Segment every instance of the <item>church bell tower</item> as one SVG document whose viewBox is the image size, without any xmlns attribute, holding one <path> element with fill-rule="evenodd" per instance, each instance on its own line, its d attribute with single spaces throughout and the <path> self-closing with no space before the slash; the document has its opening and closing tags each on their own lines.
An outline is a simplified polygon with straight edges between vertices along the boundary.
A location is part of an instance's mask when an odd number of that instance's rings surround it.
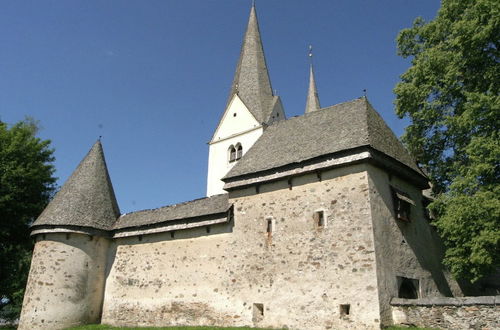
<svg viewBox="0 0 500 330">
<path fill-rule="evenodd" d="M 207 186 L 207 196 L 225 193 L 223 189 L 224 182 L 220 181 L 262 134 L 265 127 L 273 122 L 286 119 L 280 98 L 273 93 L 264 54 L 256 13 L 255 5 L 252 5 L 247 28 L 243 41 L 239 59 L 225 110 L 220 120 L 213 136 L 209 144 L 209 156 Z"/>
</svg>

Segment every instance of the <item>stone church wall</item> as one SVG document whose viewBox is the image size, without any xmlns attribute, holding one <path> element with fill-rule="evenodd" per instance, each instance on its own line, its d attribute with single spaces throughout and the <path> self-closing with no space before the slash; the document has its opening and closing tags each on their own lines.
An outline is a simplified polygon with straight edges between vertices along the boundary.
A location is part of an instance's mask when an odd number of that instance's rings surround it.
<svg viewBox="0 0 500 330">
<path fill-rule="evenodd" d="M 380 320 L 373 234 L 371 215 L 368 175 L 364 164 L 323 172 L 321 181 L 313 174 L 292 179 L 291 183 L 284 181 L 261 185 L 257 194 L 254 187 L 230 193 L 230 202 L 234 203 L 234 223 L 210 227 L 210 233 L 204 228 L 175 232 L 172 236 L 170 232 L 115 240 L 109 252 L 109 262 L 102 322 L 114 325 L 205 325 L 279 327 L 318 329 L 380 328 Z M 323 227 L 317 227 L 316 211 L 324 211 L 326 222 Z M 267 233 L 268 220 L 272 229 L 272 234 Z"/>
<path fill-rule="evenodd" d="M 105 278 L 106 252 L 109 243 L 106 238 L 73 233 L 48 233 L 37 235 L 28 282 L 26 289 L 19 329 L 61 329 L 82 324 L 98 323 L 100 318 Z"/>
<path fill-rule="evenodd" d="M 457 284 L 443 268 L 441 261 L 443 253 L 443 248 L 435 230 L 425 216 L 421 192 L 414 186 L 396 176 L 388 173 L 374 166 L 369 166 L 369 182 L 376 247 L 378 282 L 382 318 L 384 324 L 390 324 L 392 316 L 390 306 L 390 299 L 398 296 L 398 290 L 403 278 L 419 281 L 417 287 L 419 297 L 463 295 Z M 406 192 L 415 203 L 411 208 L 410 221 L 406 222 L 396 219 L 391 186 L 401 191 Z"/>
<path fill-rule="evenodd" d="M 391 303 L 393 316 L 395 324 L 437 328 L 458 330 L 463 329 L 492 330 L 500 328 L 500 296 L 484 296 L 482 297 L 444 298 L 432 298 L 411 300 L 409 299 L 393 299 Z"/>
</svg>

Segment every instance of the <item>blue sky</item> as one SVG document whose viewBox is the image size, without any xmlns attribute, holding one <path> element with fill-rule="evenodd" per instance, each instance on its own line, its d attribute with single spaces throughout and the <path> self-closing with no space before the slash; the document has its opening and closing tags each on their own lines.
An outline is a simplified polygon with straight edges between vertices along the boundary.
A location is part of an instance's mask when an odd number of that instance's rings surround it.
<svg viewBox="0 0 500 330">
<path fill-rule="evenodd" d="M 61 186 L 101 134 L 109 171 L 122 212 L 158 207 L 205 196 L 209 140 L 224 109 L 239 54 L 251 4 L 250 0 L 150 0 L 125 1 L 111 0 L 25 1 L 0 1 L 0 120 L 12 124 L 28 115 L 40 121 L 40 137 L 51 140 L 55 149 L 57 176 Z M 399 30 L 410 27 L 415 17 L 421 16 L 428 20 L 436 16 L 439 0 L 257 0 L 257 10 L 264 47 L 273 87 L 281 97 L 288 117 L 302 114 L 304 110 L 308 75 L 307 45 L 313 44 L 317 86 L 322 107 L 360 97 L 366 88 L 369 100 L 399 137 L 408 123 L 395 117 L 392 90 L 410 62 L 397 56 L 395 39 Z"/>
</svg>

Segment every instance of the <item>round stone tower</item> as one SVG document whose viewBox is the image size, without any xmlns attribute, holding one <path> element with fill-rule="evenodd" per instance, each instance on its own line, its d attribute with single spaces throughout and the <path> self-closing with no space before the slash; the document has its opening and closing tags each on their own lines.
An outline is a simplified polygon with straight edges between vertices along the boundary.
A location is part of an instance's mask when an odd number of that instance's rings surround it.
<svg viewBox="0 0 500 330">
<path fill-rule="evenodd" d="M 61 329 L 72 326 L 90 323 L 99 323 L 104 292 L 107 257 L 109 242 L 109 232 L 119 215 L 119 210 L 107 169 L 101 143 L 97 141 L 84 159 L 44 211 L 32 226 L 32 235 L 36 241 L 18 329 Z"/>
</svg>

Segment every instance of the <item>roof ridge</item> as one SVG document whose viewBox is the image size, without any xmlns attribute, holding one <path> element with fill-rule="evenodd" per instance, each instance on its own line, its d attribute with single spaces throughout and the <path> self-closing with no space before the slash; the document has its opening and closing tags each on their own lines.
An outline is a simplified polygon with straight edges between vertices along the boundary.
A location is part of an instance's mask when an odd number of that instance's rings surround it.
<svg viewBox="0 0 500 330">
<path fill-rule="evenodd" d="M 220 197 L 222 195 L 227 195 L 225 194 L 218 194 L 210 196 L 202 197 L 187 201 L 168 205 L 161 206 L 156 208 L 152 208 L 139 210 L 125 213 L 121 214 L 120 217 L 122 217 L 126 215 L 129 215 L 141 212 L 152 211 L 159 210 L 172 207 L 185 205 L 194 202 L 198 201 L 203 200 Z"/>
</svg>

